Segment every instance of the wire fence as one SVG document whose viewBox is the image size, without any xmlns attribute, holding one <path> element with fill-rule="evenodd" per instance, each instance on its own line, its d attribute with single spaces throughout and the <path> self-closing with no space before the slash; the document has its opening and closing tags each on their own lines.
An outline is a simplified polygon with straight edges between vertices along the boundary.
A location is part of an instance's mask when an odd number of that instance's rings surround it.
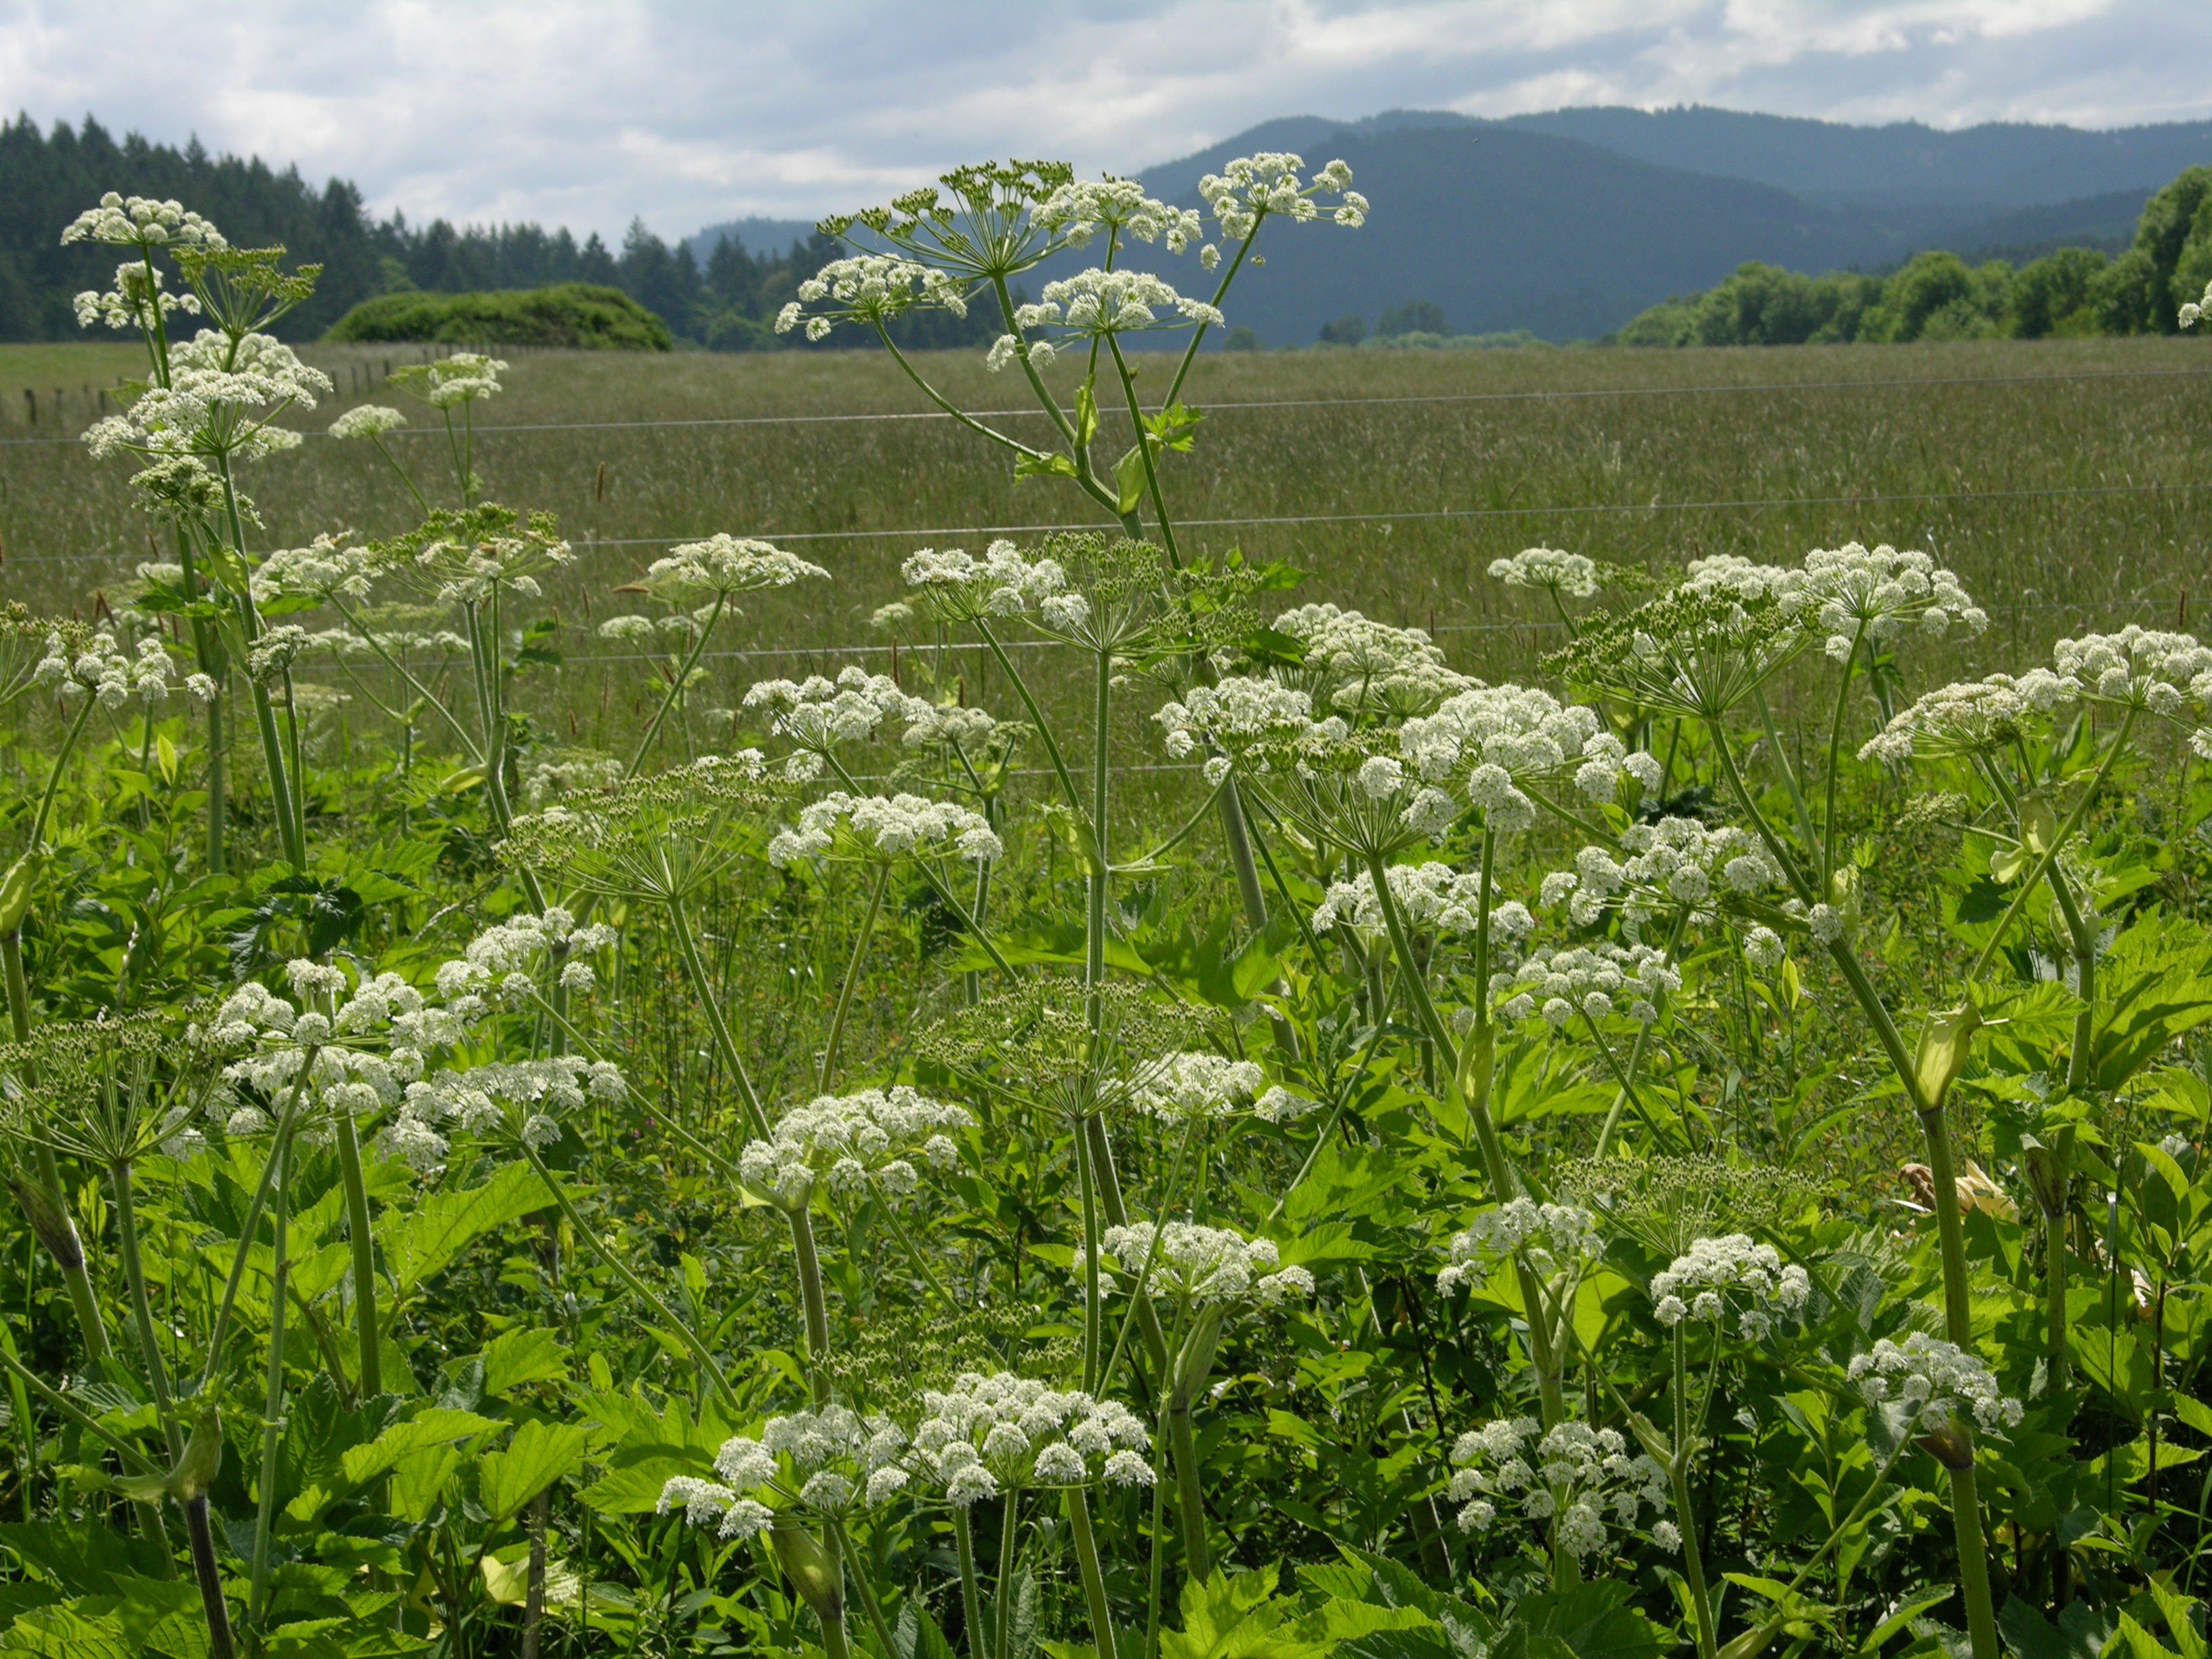
<svg viewBox="0 0 2212 1659">
<path fill-rule="evenodd" d="M 1575 516 L 1873 506 L 1904 502 L 2100 496 L 2190 492 L 2212 487 L 2212 479 L 2118 484 L 1864 493 L 1825 496 L 1787 496 L 1670 502 L 1587 503 L 1176 519 L 1177 529 L 1270 527 L 1324 524 L 1412 522 L 1528 517 L 1561 518 Z M 1057 522 L 853 530 L 757 532 L 759 539 L 784 543 L 1042 534 L 1099 527 L 1079 522 Z M 652 537 L 589 538 L 578 544 L 584 550 L 641 546 L 672 546 L 704 539 L 713 532 L 696 532 Z M 12 556 L 0 560 L 5 563 L 118 562 L 137 556 L 117 552 Z"/>
<path fill-rule="evenodd" d="M 1202 408 L 1207 415 L 1270 410 L 1498 404 L 1661 397 L 1691 397 L 2184 379 L 2212 380 L 2211 369 L 2106 370 L 2008 375 L 1854 377 L 1814 381 L 1771 381 L 1701 385 L 1545 389 L 1507 392 L 1208 401 Z M 603 421 L 477 424 L 471 428 L 477 436 L 566 432 L 939 422 L 961 418 L 944 410 L 652 418 Z M 1048 418 L 1040 405 L 961 412 L 969 419 Z M 0 439 L 0 447 L 70 445 L 81 441 L 81 435 Z M 445 436 L 441 424 L 397 428 L 385 437 Z M 1126 418 L 1126 410 L 1109 406 L 1100 410 L 1103 418 Z M 327 438 L 326 429 L 303 429 L 304 438 Z"/>
</svg>

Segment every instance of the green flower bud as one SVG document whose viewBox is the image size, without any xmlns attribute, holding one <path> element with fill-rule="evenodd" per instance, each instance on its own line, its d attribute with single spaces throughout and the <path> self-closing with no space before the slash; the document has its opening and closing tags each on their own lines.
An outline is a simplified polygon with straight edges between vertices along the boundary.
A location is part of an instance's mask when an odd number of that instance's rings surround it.
<svg viewBox="0 0 2212 1659">
<path fill-rule="evenodd" d="M 221 1471 L 224 1447 L 219 1410 L 210 1407 L 201 1413 L 181 1457 L 171 1476 L 171 1488 L 179 1500 L 187 1503 L 204 1497 Z"/>
<path fill-rule="evenodd" d="M 12 934 L 19 931 L 27 915 L 32 890 L 46 855 L 34 848 L 22 854 L 0 878 L 0 935 Z"/>
<path fill-rule="evenodd" d="M 31 1227 L 51 1257 L 66 1273 L 82 1270 L 85 1259 L 80 1241 L 70 1217 L 52 1194 L 36 1179 L 21 1171 L 10 1171 L 5 1178 Z"/>
<path fill-rule="evenodd" d="M 792 1516 L 779 1514 L 771 1528 L 770 1543 L 781 1570 L 797 1594 L 825 1625 L 842 1621 L 842 1572 L 836 1554 Z"/>
</svg>

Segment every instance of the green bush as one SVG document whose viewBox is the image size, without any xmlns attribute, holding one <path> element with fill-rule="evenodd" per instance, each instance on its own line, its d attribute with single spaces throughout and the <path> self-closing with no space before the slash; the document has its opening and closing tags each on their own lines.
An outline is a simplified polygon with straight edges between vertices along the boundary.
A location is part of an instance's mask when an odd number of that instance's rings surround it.
<svg viewBox="0 0 2212 1659">
<path fill-rule="evenodd" d="M 355 306 L 334 324 L 325 337 L 333 342 L 415 342 L 463 344 L 482 343 L 550 347 L 667 351 L 673 346 L 670 331 L 660 319 L 616 288 L 574 283 L 534 289 L 449 294 L 411 292 L 385 295 Z"/>
</svg>

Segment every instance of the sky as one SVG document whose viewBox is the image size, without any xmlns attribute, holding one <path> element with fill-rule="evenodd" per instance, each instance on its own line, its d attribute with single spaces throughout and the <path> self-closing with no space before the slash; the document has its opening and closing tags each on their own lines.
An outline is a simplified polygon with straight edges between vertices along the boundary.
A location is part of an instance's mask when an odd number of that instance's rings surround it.
<svg viewBox="0 0 2212 1659">
<path fill-rule="evenodd" d="M 1119 4 L 1066 0 L 811 0 L 808 5 L 572 0 L 0 0 L 0 108 L 48 123 L 94 114 L 112 131 L 296 163 L 310 179 L 351 178 L 379 212 L 474 222 L 533 220 L 618 238 L 634 215 L 669 237 L 748 214 L 805 219 L 882 200 L 962 161 L 1012 154 L 1129 173 L 1289 113 L 1352 118 L 1394 107 L 1498 116 L 1571 105 L 1696 103 L 1860 123 L 1915 119 L 1945 128 L 2000 119 L 2104 127 L 2212 117 L 2212 4 L 2206 0 L 1136 0 Z"/>
</svg>

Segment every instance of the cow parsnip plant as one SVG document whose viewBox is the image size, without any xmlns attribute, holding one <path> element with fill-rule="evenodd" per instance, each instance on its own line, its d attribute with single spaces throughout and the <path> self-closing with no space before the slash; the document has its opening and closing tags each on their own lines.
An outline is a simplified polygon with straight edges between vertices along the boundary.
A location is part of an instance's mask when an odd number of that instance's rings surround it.
<svg viewBox="0 0 2212 1659">
<path fill-rule="evenodd" d="M 652 712 L 615 754 L 567 747 L 532 720 L 530 677 L 562 663 L 539 583 L 574 556 L 551 517 L 493 500 L 472 422 L 508 365 L 464 353 L 394 377 L 437 417 L 449 478 L 408 470 L 399 409 L 363 405 L 331 425 L 398 471 L 422 520 L 386 537 L 262 524 L 240 483 L 329 385 L 266 331 L 313 283 L 173 204 L 109 197 L 69 227 L 124 258 L 80 317 L 143 337 L 149 378 L 89 439 L 174 540 L 111 624 L 0 617 L 0 701 L 21 780 L 0 916 L 12 1042 L 0 1048 L 0 1106 L 23 1241 L 9 1278 L 9 1647 L 106 1653 L 627 1653 L 1373 1655 L 2202 1652 L 2203 1493 L 2212 935 L 2197 921 L 2212 738 L 2212 649 L 2179 632 L 2074 637 L 1984 679 L 1935 684 L 1928 659 L 1988 624 L 1976 595 L 1930 554 L 1855 544 L 1776 565 L 1706 557 L 1659 582 L 1545 547 L 1491 565 L 1565 625 L 1571 644 L 1507 685 L 1468 678 L 1426 634 L 1284 593 L 1298 573 L 1187 548 L 1171 511 L 1176 459 L 1203 438 L 1183 384 L 1266 239 L 1355 232 L 1369 211 L 1344 166 L 1264 154 L 1227 163 L 1187 208 L 1048 162 L 987 164 L 824 228 L 850 241 L 778 320 L 817 339 L 859 328 L 1016 473 L 1073 492 L 1098 528 L 910 554 L 879 620 L 986 653 L 1000 707 L 928 671 L 762 681 L 731 711 L 695 708 L 702 656 L 756 592 L 830 578 L 785 550 L 727 532 L 675 547 L 625 589 L 650 607 L 599 623 L 653 680 Z M 1026 442 L 952 405 L 887 326 L 915 308 L 981 306 L 1052 436 Z M 1187 819 L 1116 792 L 1116 752 L 1185 768 Z M 1024 669 L 1032 644 L 1083 665 L 1073 718 Z M 309 664 L 342 672 L 368 722 L 335 710 Z M 1025 293 L 1046 258 L 1096 261 Z"/>
</svg>

